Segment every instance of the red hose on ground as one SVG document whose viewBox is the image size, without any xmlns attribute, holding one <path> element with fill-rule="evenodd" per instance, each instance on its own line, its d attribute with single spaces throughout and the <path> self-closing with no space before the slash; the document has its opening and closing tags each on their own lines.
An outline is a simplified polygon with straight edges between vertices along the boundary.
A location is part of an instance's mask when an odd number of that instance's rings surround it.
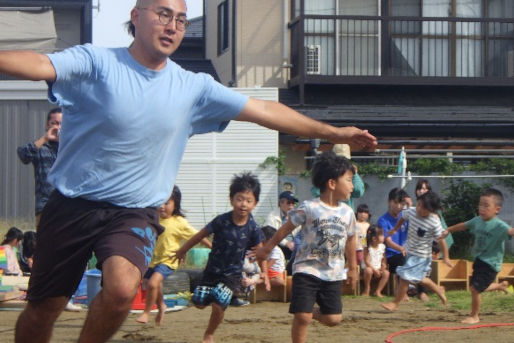
<svg viewBox="0 0 514 343">
<path fill-rule="evenodd" d="M 425 331 L 435 331 L 456 330 L 477 329 L 481 328 L 494 327 L 510 326 L 514 326 L 514 323 L 493 323 L 489 324 L 481 324 L 470 326 L 448 327 L 427 327 L 411 329 L 408 329 L 396 332 L 388 336 L 385 341 L 387 343 L 393 343 L 392 338 L 399 335 L 412 332 Z"/>
</svg>

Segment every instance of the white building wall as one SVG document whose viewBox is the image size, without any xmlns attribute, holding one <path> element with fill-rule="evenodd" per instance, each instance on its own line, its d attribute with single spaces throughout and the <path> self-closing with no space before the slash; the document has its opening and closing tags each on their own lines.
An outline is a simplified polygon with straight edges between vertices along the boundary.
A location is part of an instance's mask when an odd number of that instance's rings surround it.
<svg viewBox="0 0 514 343">
<path fill-rule="evenodd" d="M 256 220 L 259 224 L 263 223 L 268 213 L 277 206 L 277 171 L 273 168 L 262 169 L 258 167 L 268 156 L 278 156 L 278 132 L 264 128 L 252 123 L 232 121 L 223 133 L 212 133 L 194 136 L 190 139 L 185 152 L 176 182 L 182 193 L 182 207 L 186 213 L 186 217 L 193 226 L 200 229 L 217 215 L 231 210 L 229 198 L 229 190 L 230 182 L 234 175 L 245 171 L 249 171 L 257 175 L 261 184 L 261 191 L 260 200 L 253 213 Z M 237 88 L 236 91 L 256 98 L 268 100 L 278 100 L 278 88 Z"/>
</svg>

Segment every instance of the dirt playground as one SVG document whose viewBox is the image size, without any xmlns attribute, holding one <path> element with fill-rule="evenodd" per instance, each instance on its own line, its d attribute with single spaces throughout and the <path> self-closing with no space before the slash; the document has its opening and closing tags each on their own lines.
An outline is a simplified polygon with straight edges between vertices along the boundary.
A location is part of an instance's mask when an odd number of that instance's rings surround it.
<svg viewBox="0 0 514 343">
<path fill-rule="evenodd" d="M 384 342 L 387 337 L 396 332 L 409 329 L 427 327 L 461 327 L 460 321 L 467 312 L 451 310 L 441 307 L 429 308 L 417 299 L 403 304 L 396 313 L 388 313 L 380 307 L 380 302 L 377 298 L 344 297 L 343 322 L 337 326 L 330 328 L 314 323 L 309 327 L 308 342 L 318 343 L 333 342 L 352 342 L 359 343 Z M 218 343 L 233 343 L 258 342 L 262 343 L 289 342 L 292 317 L 288 312 L 288 304 L 273 302 L 264 302 L 242 307 L 231 307 L 227 310 L 225 319 L 215 335 Z M 167 313 L 162 327 L 155 327 L 153 321 L 146 325 L 136 323 L 136 314 L 130 314 L 122 327 L 110 342 L 166 342 L 173 343 L 200 342 L 210 314 L 210 309 L 200 310 L 190 307 L 180 311 Z M 514 342 L 514 326 L 506 326 L 466 330 L 440 331 L 427 331 L 403 334 L 392 338 L 394 343 L 411 342 L 451 342 L 510 343 Z M 75 342 L 85 317 L 85 312 L 74 313 L 64 312 L 56 323 L 52 342 Z M 0 342 L 13 342 L 14 326 L 20 311 L 0 311 Z M 481 324 L 504 323 L 514 323 L 514 311 L 509 313 L 493 312 L 482 313 Z"/>
</svg>

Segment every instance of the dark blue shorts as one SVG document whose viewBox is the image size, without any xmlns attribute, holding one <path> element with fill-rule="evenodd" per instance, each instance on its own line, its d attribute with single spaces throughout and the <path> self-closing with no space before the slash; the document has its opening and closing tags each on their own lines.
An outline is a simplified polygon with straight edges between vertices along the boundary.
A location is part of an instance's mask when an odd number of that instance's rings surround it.
<svg viewBox="0 0 514 343">
<path fill-rule="evenodd" d="M 168 266 L 164 264 L 158 264 L 152 268 L 148 268 L 144 276 L 144 279 L 150 279 L 152 275 L 156 272 L 160 273 L 163 277 L 163 279 L 167 279 L 174 271 L 173 269 Z"/>
<path fill-rule="evenodd" d="M 224 311 L 227 308 L 232 298 L 233 292 L 229 287 L 224 284 L 220 282 L 215 287 L 209 286 L 197 286 L 191 299 L 194 304 L 198 306 L 207 306 L 214 302 L 215 303 L 221 306 Z"/>
</svg>

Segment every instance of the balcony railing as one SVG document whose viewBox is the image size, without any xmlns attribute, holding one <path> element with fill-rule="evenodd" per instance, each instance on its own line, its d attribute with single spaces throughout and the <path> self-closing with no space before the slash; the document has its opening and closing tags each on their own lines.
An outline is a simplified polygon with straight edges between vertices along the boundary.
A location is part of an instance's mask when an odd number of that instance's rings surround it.
<svg viewBox="0 0 514 343">
<path fill-rule="evenodd" d="M 473 84 L 481 85 L 504 84 L 514 84 L 514 19 L 390 17 L 306 15 L 296 19 L 290 23 L 291 35 L 291 85 L 310 83 L 340 83 L 351 82 L 366 83 Z"/>
</svg>

